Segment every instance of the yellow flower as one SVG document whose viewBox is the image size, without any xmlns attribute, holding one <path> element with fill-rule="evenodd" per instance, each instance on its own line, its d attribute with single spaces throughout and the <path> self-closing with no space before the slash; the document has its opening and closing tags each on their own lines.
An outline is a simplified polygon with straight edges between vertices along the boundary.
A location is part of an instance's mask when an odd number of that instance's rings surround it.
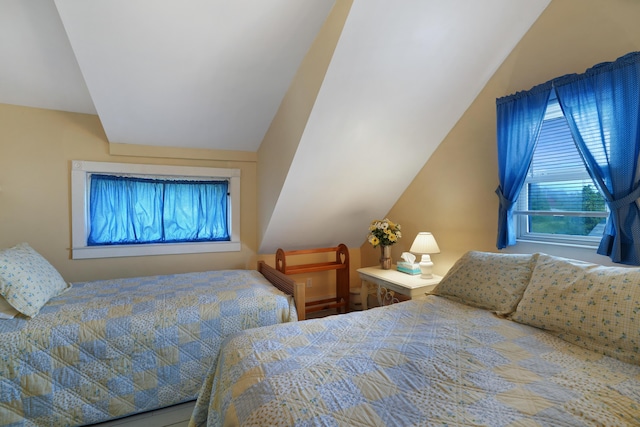
<svg viewBox="0 0 640 427">
<path fill-rule="evenodd" d="M 383 245 L 386 246 L 395 244 L 401 236 L 400 225 L 393 222 L 386 218 L 382 220 L 373 220 L 369 227 L 368 241 L 375 247 L 379 245 Z"/>
</svg>

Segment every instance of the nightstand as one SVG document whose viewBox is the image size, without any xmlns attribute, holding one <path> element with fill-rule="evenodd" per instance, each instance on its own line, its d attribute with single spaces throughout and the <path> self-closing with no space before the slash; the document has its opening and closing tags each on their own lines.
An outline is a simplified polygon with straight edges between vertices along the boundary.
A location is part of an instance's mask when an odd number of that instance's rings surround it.
<svg viewBox="0 0 640 427">
<path fill-rule="evenodd" d="M 412 275 L 397 271 L 394 264 L 390 270 L 384 270 L 378 266 L 361 268 L 357 270 L 361 281 L 361 302 L 363 311 L 367 309 L 367 300 L 369 293 L 369 283 L 377 286 L 376 292 L 379 304 L 384 305 L 398 301 L 394 297 L 394 293 L 398 293 L 409 297 L 412 299 L 417 299 L 426 297 L 426 292 L 431 290 L 441 281 L 442 277 L 435 275 L 430 279 L 423 279 L 418 275 Z"/>
</svg>

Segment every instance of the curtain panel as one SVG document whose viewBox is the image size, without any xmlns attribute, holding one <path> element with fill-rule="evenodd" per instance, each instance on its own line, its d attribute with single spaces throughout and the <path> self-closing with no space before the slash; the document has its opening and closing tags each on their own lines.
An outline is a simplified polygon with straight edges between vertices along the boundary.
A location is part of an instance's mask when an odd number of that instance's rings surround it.
<svg viewBox="0 0 640 427">
<path fill-rule="evenodd" d="M 522 187 L 522 183 L 518 186 L 519 174 L 524 166 L 525 177 L 535 148 L 537 134 L 532 142 L 523 131 L 509 131 L 504 128 L 538 129 L 543 121 L 545 105 L 541 116 L 539 103 L 541 88 L 548 87 L 555 92 L 577 147 L 585 163 L 586 168 L 605 199 L 610 211 L 603 238 L 596 252 L 610 257 L 614 262 L 640 266 L 640 213 L 638 201 L 640 197 L 640 171 L 637 166 L 640 148 L 640 52 L 632 52 L 612 62 L 598 64 L 582 74 L 573 74 L 560 77 L 526 91 L 497 100 L 498 142 L 498 156 L 500 185 L 496 191 L 500 198 L 498 233 L 498 249 L 515 244 L 515 232 L 511 215 L 513 205 Z M 505 105 L 518 104 L 515 108 L 532 109 L 531 113 L 516 114 L 505 112 Z M 520 152 L 526 158 L 518 159 L 503 153 Z M 593 126 L 599 126 L 599 132 L 592 132 Z"/>
<path fill-rule="evenodd" d="M 514 223 L 512 219 L 514 206 L 526 178 L 543 121 L 546 110 L 552 83 L 548 82 L 533 88 L 529 91 L 517 93 L 497 100 L 497 142 L 499 177 L 500 184 L 496 190 L 499 200 L 497 248 L 501 249 L 516 244 L 516 233 Z"/>
<path fill-rule="evenodd" d="M 230 241 L 230 232 L 228 228 L 228 181 L 199 181 L 152 179 L 94 174 L 91 178 L 89 207 L 90 227 L 87 244 L 91 246 L 100 245 L 191 242 L 212 241 Z"/>
</svg>

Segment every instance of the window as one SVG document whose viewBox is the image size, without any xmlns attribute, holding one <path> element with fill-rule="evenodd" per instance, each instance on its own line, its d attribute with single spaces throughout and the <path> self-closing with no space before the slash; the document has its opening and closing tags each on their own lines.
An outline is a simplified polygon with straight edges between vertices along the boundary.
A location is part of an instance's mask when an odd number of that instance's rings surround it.
<svg viewBox="0 0 640 427">
<path fill-rule="evenodd" d="M 72 207 L 73 259 L 186 253 L 240 251 L 239 207 L 240 171 L 235 169 L 204 168 L 72 161 Z"/>
<path fill-rule="evenodd" d="M 589 175 L 572 137 L 568 124 L 556 99 L 552 98 L 549 102 L 538 140 L 525 182 L 517 201 L 514 217 L 517 222 L 517 239 L 524 240 L 595 246 L 601 241 L 608 213 L 605 202 Z M 598 131 L 597 124 L 593 131 Z"/>
<path fill-rule="evenodd" d="M 613 262 L 640 266 L 640 169 L 638 165 L 640 157 L 640 127 L 639 112 L 640 52 L 632 52 L 612 62 L 598 64 L 581 74 L 568 74 L 505 97 L 496 100 L 498 165 L 499 185 L 495 192 L 499 198 L 497 248 L 502 249 L 515 244 L 524 237 L 550 242 L 590 242 L 602 234 L 596 253 L 610 257 Z M 553 132 L 555 122 L 551 114 L 545 119 L 547 108 L 553 100 L 550 95 L 557 97 L 571 134 L 594 186 L 564 151 L 562 120 L 558 120 L 558 133 Z M 546 164 L 532 161 L 537 153 L 548 160 Z M 605 199 L 606 208 L 603 208 L 595 187 Z M 604 230 L 600 231 L 602 220 L 606 215 Z M 577 217 L 577 220 L 559 220 L 565 217 Z M 544 153 L 544 146 L 549 147 L 550 154 Z M 519 200 L 524 185 L 525 192 Z M 546 130 L 541 136 L 543 124 Z"/>
</svg>

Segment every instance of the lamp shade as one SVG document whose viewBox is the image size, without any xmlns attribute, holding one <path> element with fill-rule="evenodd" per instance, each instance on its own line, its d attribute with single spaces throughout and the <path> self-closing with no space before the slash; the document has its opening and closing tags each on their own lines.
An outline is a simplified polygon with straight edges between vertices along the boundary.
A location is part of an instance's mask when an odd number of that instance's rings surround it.
<svg viewBox="0 0 640 427">
<path fill-rule="evenodd" d="M 410 249 L 410 252 L 418 254 L 426 254 L 439 253 L 440 250 L 434 237 L 431 232 L 419 232 L 414 241 Z"/>
</svg>

